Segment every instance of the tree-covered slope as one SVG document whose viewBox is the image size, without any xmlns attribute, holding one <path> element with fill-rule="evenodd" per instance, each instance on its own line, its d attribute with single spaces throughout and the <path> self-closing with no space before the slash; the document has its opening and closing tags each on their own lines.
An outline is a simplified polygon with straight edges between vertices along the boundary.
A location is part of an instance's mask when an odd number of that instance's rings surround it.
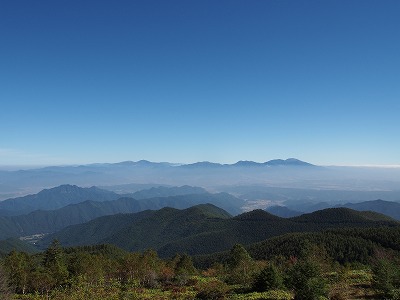
<svg viewBox="0 0 400 300">
<path fill-rule="evenodd" d="M 348 209 L 328 209 L 294 218 L 287 219 L 278 217 L 261 210 L 252 211 L 231 218 L 226 212 L 208 203 L 182 210 L 167 208 L 142 214 L 133 214 L 103 217 L 84 224 L 69 227 L 43 240 L 43 245 L 47 245 L 52 239 L 57 238 L 66 246 L 109 243 L 130 251 L 137 251 L 152 248 L 156 249 L 161 256 L 170 256 L 176 253 L 201 254 L 226 250 L 238 243 L 247 245 L 273 237 L 293 232 L 315 232 L 330 228 L 361 227 L 398 226 L 399 223 L 379 214 L 368 212 L 359 212 Z"/>
<path fill-rule="evenodd" d="M 2 257 L 6 255 L 13 250 L 21 252 L 31 253 L 35 253 L 38 252 L 37 248 L 32 245 L 28 243 L 15 238 L 12 238 L 4 240 L 0 240 L 0 257 Z"/>
<path fill-rule="evenodd" d="M 327 209 L 313 213 L 303 215 L 303 218 L 298 217 L 286 219 L 275 216 L 262 210 L 256 210 L 245 213 L 225 221 L 219 231 L 208 232 L 204 232 L 199 235 L 187 237 L 183 239 L 171 242 L 159 249 L 160 256 L 169 256 L 175 253 L 187 252 L 194 255 L 222 251 L 232 246 L 237 243 L 247 245 L 273 237 L 295 232 L 315 232 L 330 228 L 361 227 L 398 226 L 399 223 L 383 215 L 370 212 L 360 212 L 349 209 Z"/>
<path fill-rule="evenodd" d="M 227 193 L 195 193 L 197 194 L 181 195 L 165 197 L 161 197 L 142 199 L 139 200 L 139 203 L 144 206 L 148 209 L 154 209 L 152 210 L 160 209 L 164 207 L 171 207 L 180 209 L 184 209 L 195 205 L 209 203 L 219 207 L 225 210 L 233 215 L 237 215 L 242 213 L 241 207 L 244 205 L 245 201 L 231 195 Z"/>
<path fill-rule="evenodd" d="M 222 207 L 232 214 L 236 214 L 240 212 L 240 207 L 244 201 L 225 193 L 212 194 L 207 193 L 194 194 L 136 200 L 132 198 L 126 197 L 120 198 L 116 200 L 99 202 L 90 200 L 74 204 L 71 204 L 55 210 L 37 210 L 24 215 L 4 217 L 0 217 L 0 239 L 24 236 L 42 233 L 53 233 L 71 225 L 81 224 L 102 216 L 123 213 L 134 213 L 149 209 L 154 210 L 160 209 L 164 207 L 172 207 L 182 209 L 204 203 L 211 203 Z"/>
<path fill-rule="evenodd" d="M 359 224 L 363 224 L 369 221 L 378 222 L 384 224 L 388 222 L 395 222 L 395 220 L 385 215 L 376 212 L 368 211 L 357 211 L 352 209 L 339 207 L 340 208 L 329 208 L 302 215 L 300 216 L 291 218 L 291 220 L 300 223 L 304 223 L 327 224 L 332 223 L 339 224 L 343 223 L 346 224 L 350 223 Z"/>
<path fill-rule="evenodd" d="M 287 259 L 291 258 L 296 259 L 306 256 L 313 255 L 320 256 L 315 258 L 324 260 L 328 259 L 342 263 L 349 263 L 353 262 L 368 263 L 376 253 L 382 252 L 382 250 L 388 250 L 389 252 L 400 251 L 400 226 L 389 227 L 383 226 L 384 227 L 348 228 L 330 229 L 317 232 L 304 232 L 288 233 L 283 235 L 270 238 L 263 241 L 251 244 L 246 247 L 251 257 L 257 260 L 270 260 L 279 257 Z M 198 267 L 206 268 L 211 266 L 215 263 L 224 263 L 229 257 L 229 251 L 222 251 L 222 252 L 205 255 L 199 255 L 193 258 Z"/>
<path fill-rule="evenodd" d="M 134 214 L 124 214 L 101 217 L 84 224 L 69 227 L 55 234 L 49 236 L 43 240 L 44 246 L 56 237 L 64 246 L 86 245 L 104 243 L 110 243 L 128 250 L 141 250 L 149 248 L 158 248 L 162 245 L 182 237 L 194 234 L 197 232 L 212 231 L 214 227 L 213 223 L 217 224 L 225 219 L 230 218 L 230 214 L 223 210 L 211 204 L 202 204 L 182 210 L 167 207 L 156 211 L 149 210 Z"/>
</svg>

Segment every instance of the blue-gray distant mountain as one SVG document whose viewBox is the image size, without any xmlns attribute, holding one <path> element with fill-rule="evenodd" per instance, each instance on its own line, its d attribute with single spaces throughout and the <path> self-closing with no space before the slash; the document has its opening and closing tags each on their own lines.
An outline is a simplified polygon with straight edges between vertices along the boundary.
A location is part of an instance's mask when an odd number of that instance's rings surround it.
<svg viewBox="0 0 400 300">
<path fill-rule="evenodd" d="M 234 164 L 230 166 L 241 167 L 259 167 L 263 165 L 263 163 L 259 163 L 252 161 L 239 161 Z"/>
<path fill-rule="evenodd" d="M 303 212 L 292 210 L 290 209 L 285 206 L 272 206 L 265 209 L 268 212 L 274 215 L 285 218 L 295 217 L 304 214 Z"/>
<path fill-rule="evenodd" d="M 288 166 L 299 167 L 297 166 L 305 167 L 303 166 L 310 167 L 315 167 L 315 165 L 293 158 L 290 158 L 285 160 L 281 159 L 277 159 L 268 161 L 263 163 L 260 163 L 252 161 L 239 161 L 233 164 L 222 164 L 205 161 L 206 162 L 197 162 L 195 163 L 182 165 L 181 167 L 186 168 L 212 168 L 235 167 L 248 167 L 246 168 L 265 166 L 273 167 L 282 166 Z"/>
<path fill-rule="evenodd" d="M 380 200 L 379 198 L 379 200 L 367 201 L 362 202 L 358 203 L 348 203 L 341 206 L 345 207 L 360 211 L 372 211 L 384 214 L 393 218 L 397 220 L 400 220 L 400 203 L 396 202 Z"/>
<path fill-rule="evenodd" d="M 136 161 L 126 161 L 118 163 L 101 163 L 72 166 L 57 166 L 34 169 L 14 171 L 0 171 L 0 200 L 37 193 L 44 188 L 49 188 L 67 183 L 72 185 L 85 186 L 112 186 L 132 184 L 159 186 L 200 186 L 212 191 L 227 191 L 229 187 L 248 186 L 254 187 L 258 186 L 282 188 L 304 189 L 304 194 L 300 197 L 293 192 L 287 200 L 296 199 L 318 202 L 334 199 L 341 203 L 356 201 L 363 201 L 371 199 L 400 200 L 396 195 L 400 194 L 399 190 L 400 182 L 400 168 L 367 168 L 345 167 L 321 167 L 293 158 L 287 159 L 276 159 L 264 162 L 258 162 L 241 160 L 232 164 L 222 164 L 214 162 L 201 162 L 190 164 L 180 164 L 164 162 Z M 373 196 L 366 197 L 365 192 L 374 192 Z M 351 191 L 355 197 L 344 194 Z M 128 193 L 138 191 L 132 188 Z M 317 199 L 322 196 L 326 199 Z"/>
<path fill-rule="evenodd" d="M 314 165 L 294 158 L 290 158 L 285 160 L 279 159 L 271 160 L 264 163 L 264 165 L 271 166 L 302 166 L 311 167 L 316 165 Z"/>
<path fill-rule="evenodd" d="M 352 209 L 358 211 L 371 211 L 383 214 L 391 217 L 397 220 L 400 220 L 400 203 L 398 202 L 381 200 L 377 200 L 358 202 L 342 204 L 331 203 L 325 202 L 320 202 L 314 203 L 298 201 L 292 201 L 292 206 L 287 209 L 294 211 L 297 209 L 301 210 L 305 212 L 312 212 L 323 209 L 334 207 L 344 207 Z M 275 212 L 276 215 L 282 216 L 279 212 Z M 268 209 L 268 212 L 275 213 L 269 209 Z M 372 195 L 375 192 L 371 192 Z"/>
<path fill-rule="evenodd" d="M 130 184 L 126 184 L 110 185 L 98 186 L 99 188 L 115 192 L 115 193 L 123 195 L 130 194 L 143 190 L 160 187 L 170 187 L 169 185 L 165 185 L 152 183 L 143 184 L 133 183 L 128 183 Z"/>
<path fill-rule="evenodd" d="M 221 190 L 234 194 L 243 199 L 255 201 L 261 199 L 266 199 L 278 202 L 292 210 L 306 212 L 311 212 L 316 210 L 335 206 L 336 205 L 346 203 L 355 203 L 367 200 L 380 198 L 389 201 L 400 202 L 400 190 L 384 190 L 380 191 L 374 190 L 345 190 L 326 188 L 325 189 L 313 188 L 315 189 L 278 187 L 263 185 L 238 185 L 234 186 L 221 187 Z"/>
<path fill-rule="evenodd" d="M 185 164 L 180 166 L 180 168 L 186 168 L 184 169 L 191 168 L 189 169 L 196 168 L 220 168 L 225 166 L 222 164 L 205 161 L 203 162 L 198 162 L 190 164 Z"/>
<path fill-rule="evenodd" d="M 117 200 L 120 196 L 113 192 L 96 188 L 98 187 L 83 188 L 73 185 L 62 185 L 49 189 L 45 189 L 38 193 L 33 195 L 29 195 L 22 197 L 5 200 L 0 203 L 0 211 L 5 215 L 16 215 L 25 214 L 37 210 L 54 210 L 65 206 L 71 204 L 82 202 L 87 200 L 100 201 Z"/>
<path fill-rule="evenodd" d="M 138 191 L 129 195 L 131 197 L 137 199 L 142 199 L 160 197 L 166 197 L 184 195 L 200 194 L 204 194 L 208 192 L 204 189 L 204 188 L 185 185 L 186 186 L 174 187 L 167 187 L 163 186 L 155 187 L 151 187 L 150 189 L 146 189 Z"/>
<path fill-rule="evenodd" d="M 167 167 L 175 165 L 167 162 L 153 162 L 146 160 L 140 160 L 135 162 L 133 161 L 126 161 L 113 164 L 116 166 L 131 167 Z"/>
</svg>

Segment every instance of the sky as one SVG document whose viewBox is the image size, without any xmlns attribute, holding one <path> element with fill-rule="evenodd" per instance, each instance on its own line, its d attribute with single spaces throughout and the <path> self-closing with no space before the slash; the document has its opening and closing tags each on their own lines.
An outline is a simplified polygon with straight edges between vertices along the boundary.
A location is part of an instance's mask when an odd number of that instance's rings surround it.
<svg viewBox="0 0 400 300">
<path fill-rule="evenodd" d="M 400 165 L 400 0 L 373 1 L 367 0 L 304 1 L 266 0 L 137 1 L 0 0 L 0 165 L 56 165 L 145 160 L 187 163 L 202 161 L 232 163 L 240 160 L 267 161 L 271 159 L 293 157 L 319 165 Z"/>
</svg>

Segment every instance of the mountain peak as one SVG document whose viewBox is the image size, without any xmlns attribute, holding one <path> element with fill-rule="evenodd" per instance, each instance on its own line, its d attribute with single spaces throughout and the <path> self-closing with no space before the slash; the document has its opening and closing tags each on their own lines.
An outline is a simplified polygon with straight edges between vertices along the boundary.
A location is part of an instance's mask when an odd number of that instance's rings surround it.
<svg viewBox="0 0 400 300">
<path fill-rule="evenodd" d="M 350 222 L 357 223 L 362 223 L 367 221 L 382 222 L 395 222 L 392 218 L 387 216 L 380 213 L 369 211 L 357 211 L 349 208 L 341 207 L 336 208 L 329 208 L 302 215 L 297 217 L 291 218 L 292 220 L 301 222 L 332 223 Z"/>
<path fill-rule="evenodd" d="M 8 210 L 12 214 L 23 214 L 31 212 L 38 209 L 47 210 L 57 209 L 70 204 L 78 203 L 87 200 L 104 201 L 115 200 L 120 196 L 115 193 L 105 190 L 100 189 L 96 187 L 84 188 L 75 185 L 65 184 L 48 189 L 45 189 L 36 194 L 34 194 L 16 198 L 11 198 L 0 202 L 0 209 Z"/>
<path fill-rule="evenodd" d="M 222 209 L 214 205 L 209 203 L 204 203 L 206 204 L 199 204 L 188 208 L 184 210 L 181 211 L 183 212 L 193 214 L 200 214 L 205 216 L 208 218 L 213 218 L 226 219 L 232 217 L 229 213 Z"/>
<path fill-rule="evenodd" d="M 266 221 L 267 220 L 276 220 L 281 219 L 281 218 L 272 214 L 261 209 L 257 209 L 255 210 L 243 213 L 233 218 L 239 220 L 259 221 L 262 220 Z"/>
<path fill-rule="evenodd" d="M 314 166 L 314 165 L 307 162 L 302 161 L 295 158 L 289 158 L 285 160 L 281 159 L 276 159 L 265 162 L 264 165 L 271 166 Z"/>
<path fill-rule="evenodd" d="M 197 162 L 189 164 L 181 165 L 184 167 L 199 168 L 210 168 L 231 167 L 229 166 L 238 167 L 247 167 L 270 166 L 313 166 L 315 165 L 293 158 L 289 158 L 285 160 L 283 159 L 276 159 L 268 161 L 263 163 L 259 163 L 254 161 L 244 160 L 240 160 L 233 164 L 223 164 L 206 161 Z"/>
<path fill-rule="evenodd" d="M 181 166 L 186 167 L 200 167 L 204 168 L 217 167 L 221 167 L 222 165 L 218 163 L 215 163 L 207 161 L 201 161 L 203 162 L 199 162 L 183 165 Z"/>
<path fill-rule="evenodd" d="M 236 163 L 232 165 L 235 166 L 240 166 L 247 167 L 258 166 L 263 165 L 259 163 L 252 161 L 242 160 L 237 162 Z"/>
</svg>

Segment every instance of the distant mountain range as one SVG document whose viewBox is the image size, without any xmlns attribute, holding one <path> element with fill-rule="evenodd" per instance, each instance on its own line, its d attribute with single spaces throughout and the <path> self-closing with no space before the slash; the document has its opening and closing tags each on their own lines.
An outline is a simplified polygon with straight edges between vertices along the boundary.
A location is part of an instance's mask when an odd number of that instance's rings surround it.
<svg viewBox="0 0 400 300">
<path fill-rule="evenodd" d="M 100 163 L 72 166 L 51 166 L 42 168 L 12 171 L 0 171 L 0 200 L 39 192 L 41 189 L 61 185 L 67 183 L 82 186 L 103 186 L 120 185 L 130 183 L 145 184 L 151 184 L 176 186 L 187 185 L 208 186 L 223 183 L 238 182 L 247 177 L 258 178 L 258 174 L 250 174 L 275 169 L 282 169 L 308 167 L 314 167 L 309 169 L 320 169 L 308 163 L 295 159 L 274 160 L 263 163 L 249 162 L 240 162 L 233 164 L 223 164 L 207 162 L 200 162 L 192 164 L 180 164 L 165 162 L 153 162 L 145 160 L 135 161 L 127 161 L 116 163 Z M 220 170 L 218 174 L 214 173 L 216 169 Z M 245 170 L 248 174 L 240 174 Z"/>
<path fill-rule="evenodd" d="M 156 249 L 160 255 L 166 257 L 185 252 L 191 255 L 211 253 L 227 250 L 237 243 L 246 245 L 261 241 L 271 237 L 293 232 L 313 232 L 331 228 L 393 226 L 398 226 L 399 223 L 384 215 L 372 212 L 360 212 L 345 208 L 334 208 L 320 211 L 288 219 L 278 217 L 261 210 L 255 210 L 232 217 L 225 211 L 211 204 L 202 204 L 182 210 L 169 208 L 153 211 L 145 211 L 134 214 L 122 214 L 98 218 L 83 224 L 71 226 L 44 238 L 41 242 L 42 247 L 48 245 L 53 239 L 57 239 L 65 246 L 109 243 L 130 251 L 139 251 L 149 248 Z"/>
<path fill-rule="evenodd" d="M 94 186 L 101 187 L 107 186 L 115 191 L 126 189 L 125 193 L 130 193 L 138 191 L 143 188 L 165 186 L 200 186 L 212 191 L 227 192 L 232 188 L 251 187 L 253 196 L 259 199 L 269 199 L 257 197 L 264 193 L 253 188 L 260 186 L 267 188 L 286 188 L 299 189 L 294 194 L 286 191 L 281 195 L 287 200 L 303 198 L 313 200 L 320 197 L 350 202 L 356 198 L 360 201 L 371 199 L 400 200 L 398 188 L 400 183 L 400 168 L 368 168 L 346 167 L 325 167 L 319 166 L 293 158 L 287 159 L 276 159 L 263 162 L 246 161 L 242 160 L 232 164 L 223 164 L 212 162 L 199 162 L 191 164 L 180 164 L 165 162 L 153 162 L 144 160 L 136 161 L 127 161 L 116 163 L 101 163 L 72 166 L 52 166 L 43 168 L 14 171 L 0 171 L 0 200 L 24 196 L 67 183 L 73 185 L 88 187 Z M 374 197 L 366 197 L 362 192 L 374 193 Z"/>
<path fill-rule="evenodd" d="M 313 206 L 305 205 L 305 211 L 314 211 L 328 208 L 333 207 L 343 207 L 352 209 L 358 211 L 371 211 L 383 214 L 400 221 L 400 203 L 398 202 L 379 200 L 366 201 L 355 203 L 349 203 L 337 205 L 329 205 L 329 203 L 323 202 L 314 204 Z M 266 208 L 266 211 L 278 216 L 286 218 L 291 217 L 298 216 L 304 214 L 305 212 L 294 210 L 289 208 L 285 206 L 273 206 Z"/>
<path fill-rule="evenodd" d="M 66 184 L 53 188 L 43 190 L 37 194 L 5 200 L 0 202 L 0 215 L 19 215 L 28 213 L 37 210 L 52 210 L 60 208 L 70 204 L 79 203 L 87 200 L 100 201 L 108 201 L 117 199 L 121 196 L 113 192 L 100 189 L 96 187 L 87 188 L 83 188 L 73 185 Z"/>
<path fill-rule="evenodd" d="M 198 167 L 232 167 L 238 166 L 242 167 L 263 166 L 315 166 L 313 164 L 299 160 L 295 158 L 289 158 L 287 159 L 275 159 L 260 163 L 252 161 L 239 161 L 235 163 L 231 164 L 224 164 L 206 161 L 198 162 L 187 164 L 174 163 L 164 162 L 152 162 L 147 160 L 131 161 L 126 161 L 115 163 L 98 163 L 85 165 L 58 167 L 60 166 L 50 167 L 46 167 L 36 170 L 42 170 L 51 171 L 63 169 L 67 170 L 70 169 L 106 169 L 112 167 L 118 167 L 122 168 L 131 167 L 140 167 L 145 168 L 149 167 L 158 168 L 164 168 L 173 167 L 182 168 L 191 167 L 189 168 Z"/>
<path fill-rule="evenodd" d="M 396 202 L 380 200 L 379 198 L 379 200 L 367 201 L 356 203 L 348 203 L 340 206 L 360 211 L 372 211 L 387 215 L 397 220 L 400 220 L 400 203 Z"/>
<path fill-rule="evenodd" d="M 152 187 L 148 189 L 144 189 L 133 193 L 131 194 L 127 194 L 126 196 L 130 195 L 129 196 L 135 199 L 145 199 L 159 197 L 163 197 L 176 196 L 194 194 L 205 194 L 208 192 L 204 189 L 205 188 L 188 186 L 186 185 L 187 186 L 175 187 L 166 187 L 162 186 L 156 187 Z"/>
<path fill-rule="evenodd" d="M 279 159 L 271 160 L 267 162 L 264 163 L 264 165 L 271 166 L 298 166 L 315 167 L 315 165 L 293 158 L 290 158 L 285 160 Z"/>
<path fill-rule="evenodd" d="M 387 201 L 400 202 L 400 190 L 347 190 L 328 188 L 298 188 L 278 187 L 263 185 L 252 185 L 240 185 L 224 187 L 223 190 L 236 195 L 241 198 L 250 201 L 257 201 L 261 199 L 266 199 L 274 202 L 278 205 L 285 206 L 295 211 L 305 212 L 309 212 L 338 205 L 343 205 L 343 203 L 354 203 L 363 202 L 372 199 L 383 199 Z"/>
<path fill-rule="evenodd" d="M 304 214 L 304 212 L 303 212 L 292 210 L 284 206 L 271 206 L 265 209 L 265 210 L 270 213 L 277 216 L 285 218 L 295 217 Z"/>
<path fill-rule="evenodd" d="M 256 162 L 252 161 L 239 161 L 233 164 L 222 164 L 205 161 L 203 162 L 198 162 L 190 164 L 184 164 L 179 167 L 186 168 L 211 168 L 234 167 L 243 167 L 247 168 L 256 167 L 263 167 L 261 166 L 268 167 L 317 167 L 314 165 L 294 158 L 290 158 L 285 160 L 281 159 L 276 159 L 261 163 Z"/>
</svg>

